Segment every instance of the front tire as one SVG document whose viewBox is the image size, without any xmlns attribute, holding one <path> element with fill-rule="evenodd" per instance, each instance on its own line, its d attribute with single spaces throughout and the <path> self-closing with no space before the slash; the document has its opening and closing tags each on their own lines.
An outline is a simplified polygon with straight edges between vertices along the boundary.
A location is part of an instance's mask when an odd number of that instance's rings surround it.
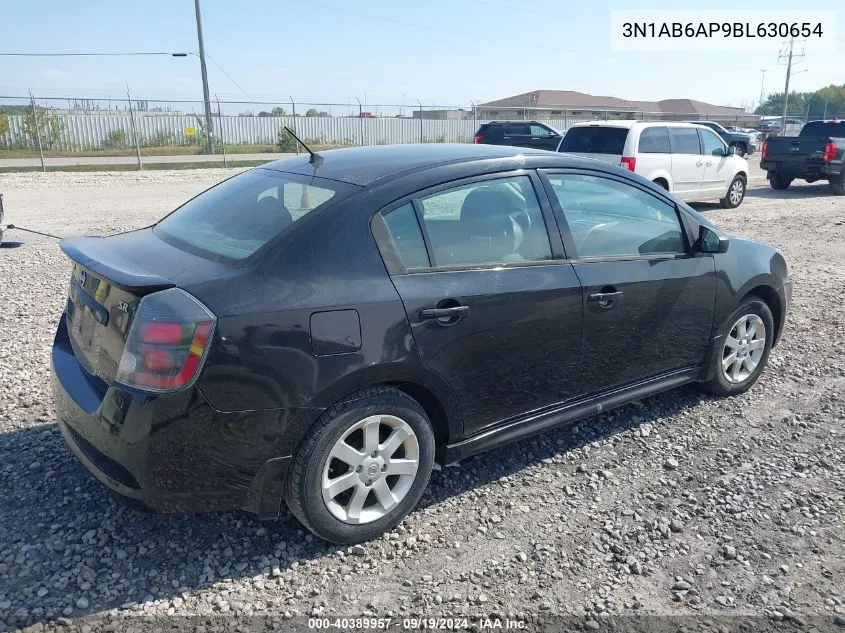
<svg viewBox="0 0 845 633">
<path fill-rule="evenodd" d="M 793 179 L 791 178 L 787 178 L 781 174 L 776 173 L 769 176 L 769 181 L 772 189 L 779 190 L 786 190 L 790 185 Z"/>
<path fill-rule="evenodd" d="M 377 387 L 358 392 L 327 410 L 314 424 L 293 457 L 284 493 L 285 502 L 300 522 L 317 536 L 333 543 L 350 544 L 371 540 L 394 527 L 416 506 L 429 480 L 434 461 L 435 441 L 431 424 L 425 412 L 417 402 L 402 392 L 392 388 Z"/>
<path fill-rule="evenodd" d="M 766 364 L 771 350 L 774 332 L 774 322 L 770 308 L 763 300 L 753 294 L 744 299 L 736 309 L 725 320 L 711 349 L 711 362 L 714 367 L 712 379 L 700 384 L 703 390 L 723 397 L 741 394 L 748 390 L 758 379 Z"/>
<path fill-rule="evenodd" d="M 729 187 L 725 197 L 720 200 L 721 207 L 729 209 L 736 208 L 743 202 L 746 192 L 747 186 L 745 178 L 740 175 L 736 175 L 732 181 Z"/>
</svg>

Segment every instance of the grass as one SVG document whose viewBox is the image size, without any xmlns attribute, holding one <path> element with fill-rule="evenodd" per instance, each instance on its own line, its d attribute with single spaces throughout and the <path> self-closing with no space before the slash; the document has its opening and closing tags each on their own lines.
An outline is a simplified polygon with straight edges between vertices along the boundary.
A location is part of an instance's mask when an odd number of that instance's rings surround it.
<svg viewBox="0 0 845 633">
<path fill-rule="evenodd" d="M 95 149 L 75 151 L 59 150 L 45 150 L 44 157 L 117 157 L 136 156 L 136 149 L 132 147 L 121 149 Z M 141 147 L 141 156 L 199 155 L 204 154 L 198 146 L 163 146 L 161 147 Z M 226 155 L 269 153 L 277 153 L 280 149 L 275 145 L 262 144 L 258 145 L 226 145 Z M 0 149 L 0 159 L 13 158 L 39 158 L 39 153 L 37 149 Z M 319 144 L 310 146 L 313 150 L 318 151 L 343 147 L 348 145 L 336 144 Z M 222 151 L 217 153 L 222 155 Z"/>
<path fill-rule="evenodd" d="M 116 165 L 73 165 L 51 166 L 47 167 L 46 171 L 51 172 L 108 172 L 139 171 L 136 164 L 118 164 Z M 154 163 L 144 164 L 144 171 L 159 170 L 176 170 L 191 169 L 224 168 L 223 160 L 211 162 L 161 163 Z M 267 161 L 259 160 L 227 160 L 225 167 L 230 168 L 237 168 L 254 167 L 270 162 L 269 158 Z M 0 167 L 0 173 L 19 173 L 38 172 L 42 171 L 40 166 L 29 166 L 27 167 Z"/>
</svg>

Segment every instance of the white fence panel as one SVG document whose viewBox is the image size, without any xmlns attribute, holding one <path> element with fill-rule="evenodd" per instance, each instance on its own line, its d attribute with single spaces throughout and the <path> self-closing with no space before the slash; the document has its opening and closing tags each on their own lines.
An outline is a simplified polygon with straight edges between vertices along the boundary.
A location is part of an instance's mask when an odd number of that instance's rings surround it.
<svg viewBox="0 0 845 633">
<path fill-rule="evenodd" d="M 333 117 L 302 117 L 214 116 L 215 137 L 230 145 L 275 145 L 282 126 L 291 127 L 301 139 L 322 144 L 359 145 L 431 142 L 470 143 L 481 122 L 472 119 L 452 120 L 437 119 Z M 55 147 L 45 145 L 45 149 L 72 151 L 131 148 L 135 145 L 132 120 L 129 113 L 59 114 L 64 129 Z M 140 144 L 147 147 L 173 146 L 199 144 L 204 118 L 199 115 L 155 115 L 138 112 L 134 117 Z M 7 147 L 37 148 L 36 140 L 25 135 L 23 115 L 10 115 L 9 131 L 0 141 Z M 560 131 L 577 122 L 593 120 L 589 118 L 568 118 L 541 121 Z M 193 136 L 185 133 L 190 127 L 196 132 Z"/>
</svg>

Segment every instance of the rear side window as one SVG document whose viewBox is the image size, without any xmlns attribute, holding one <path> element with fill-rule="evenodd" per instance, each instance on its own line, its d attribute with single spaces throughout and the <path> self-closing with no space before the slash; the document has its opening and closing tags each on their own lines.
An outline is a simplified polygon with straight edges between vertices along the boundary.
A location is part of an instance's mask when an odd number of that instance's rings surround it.
<svg viewBox="0 0 845 633">
<path fill-rule="evenodd" d="M 511 135 L 529 135 L 531 132 L 531 128 L 529 124 L 525 123 L 508 123 L 507 133 Z"/>
<path fill-rule="evenodd" d="M 310 212 L 324 205 L 342 192 L 347 192 L 355 187 L 327 181 L 264 169 L 253 169 L 223 182 L 186 203 L 155 225 L 153 232 L 166 240 L 175 241 L 177 245 L 185 245 L 210 257 L 239 260 L 247 258 Z"/>
<path fill-rule="evenodd" d="M 799 136 L 834 137 L 845 137 L 845 121 L 841 122 L 834 122 L 814 121 L 806 124 L 801 131 Z"/>
<path fill-rule="evenodd" d="M 672 153 L 677 154 L 701 154 L 701 150 L 699 140 L 698 130 L 693 128 L 670 127 L 669 132 Z"/>
<path fill-rule="evenodd" d="M 622 128 L 602 126 L 586 126 L 584 127 L 574 127 L 569 129 L 563 138 L 559 151 L 564 152 L 622 155 L 629 130 L 628 128 Z"/>
<path fill-rule="evenodd" d="M 642 130 L 639 141 L 639 153 L 665 153 L 667 154 L 671 152 L 668 131 L 666 127 L 649 127 Z"/>
<path fill-rule="evenodd" d="M 407 269 L 424 268 L 429 267 L 429 260 L 421 229 L 412 203 L 408 203 L 385 215 L 384 219 L 396 247 L 401 260 Z"/>
</svg>

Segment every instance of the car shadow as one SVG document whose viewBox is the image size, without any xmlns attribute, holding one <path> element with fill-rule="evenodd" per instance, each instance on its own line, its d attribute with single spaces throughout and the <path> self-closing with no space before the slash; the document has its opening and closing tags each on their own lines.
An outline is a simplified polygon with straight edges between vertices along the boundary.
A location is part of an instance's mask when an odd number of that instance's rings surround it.
<svg viewBox="0 0 845 633">
<path fill-rule="evenodd" d="M 278 568 L 280 572 L 308 561 L 346 551 L 346 547 L 326 543 L 306 532 L 283 506 L 278 521 L 261 522 L 240 511 L 181 516 L 141 513 L 115 502 L 70 454 L 55 423 L 47 423 L 0 435 L 0 485 L 7 493 L 0 504 L 0 595 L 12 605 L 0 613 L 0 629 L 5 616 L 8 627 L 25 626 L 66 615 L 67 605 L 73 605 L 72 617 L 98 614 L 122 606 L 155 600 L 170 601 L 228 579 L 252 578 Z M 579 422 L 577 431 L 567 426 L 465 460 L 458 466 L 435 471 L 417 511 L 513 474 L 549 458 L 670 415 L 707 398 L 689 385 Z"/>
<path fill-rule="evenodd" d="M 787 200 L 788 199 L 801 199 L 814 198 L 822 196 L 833 196 L 832 189 L 827 182 L 819 182 L 811 184 L 799 184 L 793 183 L 787 190 L 777 190 L 773 189 L 768 185 L 756 188 L 748 188 L 746 194 L 746 198 L 769 199 Z"/>
</svg>

